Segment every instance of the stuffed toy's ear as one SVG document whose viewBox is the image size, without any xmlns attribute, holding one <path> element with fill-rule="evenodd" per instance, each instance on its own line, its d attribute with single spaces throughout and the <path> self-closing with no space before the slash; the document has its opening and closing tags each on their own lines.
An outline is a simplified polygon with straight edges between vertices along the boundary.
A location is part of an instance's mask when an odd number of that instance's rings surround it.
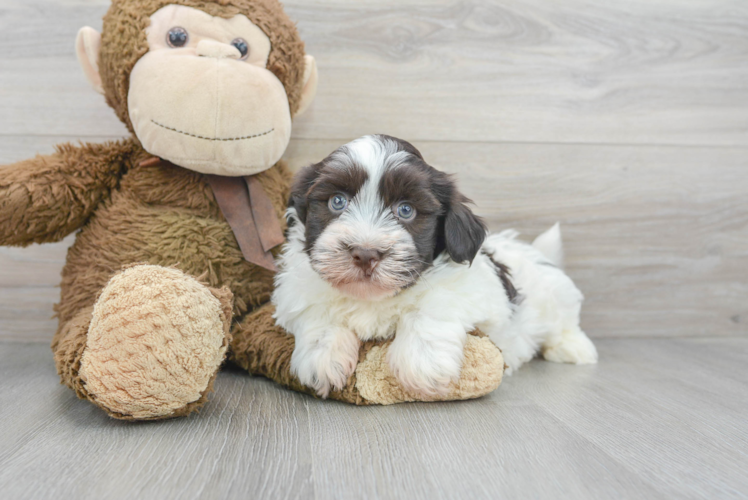
<svg viewBox="0 0 748 500">
<path fill-rule="evenodd" d="M 304 87 L 303 87 L 296 116 L 303 114 L 312 102 L 316 94 L 318 81 L 318 73 L 314 57 L 310 55 L 305 55 L 304 59 L 305 63 L 304 76 Z"/>
<path fill-rule="evenodd" d="M 458 191 L 454 182 L 450 176 L 434 169 L 432 177 L 435 197 L 442 203 L 444 210 L 443 223 L 436 247 L 437 253 L 445 250 L 456 263 L 467 262 L 471 263 L 480 249 L 486 237 L 487 229 L 483 221 L 468 208 L 467 204 L 473 202 Z"/>
<path fill-rule="evenodd" d="M 99 54 L 101 46 L 101 33 L 90 27 L 84 27 L 79 30 L 76 41 L 76 55 L 86 77 L 94 89 L 100 94 L 104 94 L 102 82 L 99 72 L 98 63 Z"/>
<path fill-rule="evenodd" d="M 319 176 L 320 172 L 324 165 L 323 163 L 319 163 L 302 168 L 296 175 L 291 189 L 291 193 L 287 208 L 295 208 L 298 220 L 303 224 L 306 224 L 306 219 L 308 207 L 308 195 L 311 188 Z"/>
</svg>

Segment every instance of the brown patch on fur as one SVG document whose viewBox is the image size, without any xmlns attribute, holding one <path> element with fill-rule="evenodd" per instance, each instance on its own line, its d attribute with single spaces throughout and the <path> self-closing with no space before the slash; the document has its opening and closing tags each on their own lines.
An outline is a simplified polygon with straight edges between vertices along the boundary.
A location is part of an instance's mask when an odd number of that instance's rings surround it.
<svg viewBox="0 0 748 500">
<path fill-rule="evenodd" d="M 345 193 L 349 198 L 353 198 L 368 179 L 368 173 L 362 168 L 358 166 L 351 166 L 353 167 L 343 169 L 327 167 L 322 169 L 313 184 L 306 193 L 308 201 L 318 201 L 326 204 L 331 196 L 337 193 Z"/>
<path fill-rule="evenodd" d="M 340 213 L 335 213 L 330 210 L 328 203 L 330 198 L 337 193 L 344 193 L 350 201 L 356 195 L 368 178 L 368 174 L 363 168 L 356 166 L 344 169 L 332 168 L 323 168 L 317 171 L 314 166 L 309 168 L 320 173 L 303 198 L 304 210 L 308 215 L 305 222 L 306 226 L 305 243 L 306 251 L 309 252 L 318 238 L 329 224 L 339 217 Z"/>
<path fill-rule="evenodd" d="M 400 220 L 400 224 L 412 237 L 419 256 L 419 263 L 415 265 L 414 272 L 420 274 L 430 265 L 440 250 L 437 244 L 437 240 L 442 222 L 443 215 L 447 208 L 437 198 L 432 190 L 434 176 L 440 175 L 437 171 L 422 161 L 419 157 L 413 156 L 411 162 L 385 171 L 380 181 L 379 192 L 384 201 L 385 205 L 391 208 L 397 218 L 396 207 L 401 202 L 409 202 L 417 212 L 411 220 Z"/>
<path fill-rule="evenodd" d="M 439 215 L 444 209 L 431 190 L 433 170 L 421 162 L 387 169 L 380 180 L 379 191 L 386 206 L 394 207 L 398 202 L 407 201 L 411 203 L 417 211 L 416 219 L 419 215 Z"/>
<path fill-rule="evenodd" d="M 487 256 L 494 267 L 497 275 L 501 281 L 510 302 L 518 306 L 522 301 L 523 297 L 514 286 L 511 277 L 511 272 L 508 266 L 495 260 L 492 256 L 485 252 L 482 253 Z"/>
<path fill-rule="evenodd" d="M 115 111 L 120 120 L 133 132 L 127 105 L 130 74 L 137 61 L 149 50 L 145 30 L 149 26 L 151 14 L 168 5 L 174 4 L 197 8 L 213 16 L 227 18 L 242 14 L 255 24 L 270 38 L 271 48 L 267 67 L 283 84 L 289 99 L 291 114 L 295 114 L 298 108 L 303 86 L 304 65 L 304 45 L 299 36 L 295 25 L 284 12 L 281 4 L 276 0 L 223 0 L 219 2 L 199 0 L 113 0 L 111 7 L 104 17 L 99 67 L 107 102 Z"/>
</svg>

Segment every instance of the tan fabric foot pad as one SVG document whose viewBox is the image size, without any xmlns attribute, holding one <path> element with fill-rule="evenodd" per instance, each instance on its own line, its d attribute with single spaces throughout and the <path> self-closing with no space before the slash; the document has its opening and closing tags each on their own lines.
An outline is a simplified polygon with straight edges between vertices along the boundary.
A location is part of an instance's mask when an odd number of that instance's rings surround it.
<svg viewBox="0 0 748 500">
<path fill-rule="evenodd" d="M 360 362 L 356 370 L 356 388 L 361 397 L 370 403 L 385 405 L 403 402 L 422 401 L 440 401 L 474 399 L 490 393 L 500 385 L 503 375 L 504 363 L 501 351 L 486 337 L 468 335 L 464 351 L 465 358 L 459 382 L 451 384 L 449 393 L 445 396 L 426 397 L 408 392 L 402 388 L 390 371 L 386 356 L 388 343 L 381 346 L 374 346 L 368 351 L 364 360 Z"/>
<path fill-rule="evenodd" d="M 112 278 L 103 290 L 94 307 L 85 351 L 82 357 L 80 374 L 90 398 L 116 418 L 131 419 L 146 419 L 185 415 L 204 402 L 217 372 L 225 356 L 230 339 L 229 332 L 232 294 L 226 290 L 212 290 L 178 270 L 150 265 L 138 265 L 125 270 Z"/>
</svg>

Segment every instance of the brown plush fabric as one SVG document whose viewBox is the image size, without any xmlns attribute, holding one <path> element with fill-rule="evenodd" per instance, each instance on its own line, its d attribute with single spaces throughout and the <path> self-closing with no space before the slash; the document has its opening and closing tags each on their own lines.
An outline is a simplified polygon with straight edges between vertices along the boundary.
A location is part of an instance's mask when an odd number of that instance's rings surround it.
<svg viewBox="0 0 748 500">
<path fill-rule="evenodd" d="M 202 174 L 163 164 L 140 167 L 141 161 L 148 156 L 134 139 L 100 146 L 63 147 L 69 154 L 92 154 L 86 161 L 93 167 L 84 172 L 61 168 L 58 156 L 41 157 L 0 169 L 0 185 L 18 192 L 42 192 L 38 197 L 13 197 L 0 211 L 5 217 L 0 220 L 0 244 L 26 244 L 37 241 L 53 241 L 83 226 L 68 254 L 62 277 L 60 302 L 56 307 L 60 325 L 52 346 L 61 380 L 83 398 L 93 400 L 80 380 L 80 363 L 94 303 L 112 276 L 134 263 L 145 263 L 167 267 L 172 266 L 216 289 L 224 287 L 235 295 L 233 316 L 240 318 L 254 307 L 267 302 L 271 294 L 273 274 L 246 261 Z M 283 161 L 257 177 L 270 199 L 283 226 L 286 222 L 282 216 L 288 196 L 291 175 Z M 103 164 L 90 152 L 101 153 L 113 177 L 96 177 L 96 166 Z M 70 192 L 73 187 L 84 191 L 86 187 L 101 195 L 89 198 Z M 84 223 L 82 218 L 65 217 L 65 206 L 70 208 L 71 214 L 84 213 L 90 218 Z M 105 408 L 108 413 L 119 418 L 133 418 Z M 24 182 L 21 169 L 32 174 Z M 14 214 L 23 212 L 22 220 Z"/>
<path fill-rule="evenodd" d="M 276 0 L 224 0 L 214 1 L 192 0 L 113 0 L 110 8 L 104 18 L 101 50 L 99 58 L 99 69 L 107 101 L 127 127 L 133 132 L 127 106 L 130 73 L 135 64 L 148 50 L 148 46 L 145 31 L 151 15 L 166 5 L 174 4 L 197 8 L 213 16 L 228 18 L 238 14 L 244 14 L 270 38 L 271 50 L 268 62 L 268 69 L 275 74 L 283 84 L 289 99 L 291 114 L 295 114 L 298 109 L 303 83 L 304 67 L 304 45 L 293 22 L 283 12 L 282 5 Z"/>
<path fill-rule="evenodd" d="M 135 141 L 125 141 L 130 147 L 129 168 L 120 179 L 119 186 L 99 207 L 79 234 L 68 252 L 67 262 L 62 273 L 61 300 L 56 310 L 63 325 L 81 309 L 92 306 L 97 296 L 112 276 L 125 266 L 140 262 L 164 266 L 175 266 L 190 276 L 201 277 L 213 288 L 228 287 L 235 295 L 234 314 L 243 316 L 251 307 L 267 302 L 271 293 L 273 274 L 244 260 L 231 229 L 223 217 L 203 175 L 174 166 L 164 165 L 139 166 L 140 162 L 146 155 Z M 289 192 L 290 172 L 282 161 L 275 166 L 257 176 L 281 219 Z"/>
<path fill-rule="evenodd" d="M 85 350 L 88 332 L 93 310 L 93 306 L 82 309 L 74 318 L 60 325 L 54 337 L 51 345 L 54 356 L 54 361 L 62 383 L 74 390 L 77 396 L 82 399 L 88 399 L 88 394 L 80 377 L 80 371 L 81 359 Z"/>
<path fill-rule="evenodd" d="M 58 145 L 55 155 L 41 156 L 3 168 L 0 178 L 0 242 L 5 245 L 26 246 L 32 244 L 58 241 L 82 226 L 98 206 L 118 184 L 119 178 L 127 167 L 133 144 L 125 142 L 110 142 L 103 144 L 88 144 L 78 147 L 68 144 Z"/>
<path fill-rule="evenodd" d="M 253 373 L 265 375 L 295 390 L 310 392 L 290 376 L 289 365 L 294 339 L 273 324 L 269 302 L 274 274 L 246 261 L 204 175 L 165 163 L 140 164 L 149 157 L 135 137 L 105 144 L 61 145 L 56 153 L 0 168 L 0 245 L 20 245 L 56 241 L 79 229 L 62 272 L 61 297 L 56 309 L 60 324 L 51 346 L 61 382 L 117 419 L 145 420 L 188 415 L 206 401 L 231 334 L 226 329 L 233 320 L 230 358 Z M 114 0 L 105 20 L 99 65 L 107 100 L 131 130 L 127 109 L 128 79 L 135 62 L 148 50 L 144 30 L 152 13 L 170 3 L 195 7 L 213 15 L 228 17 L 243 12 L 269 36 L 273 45 L 268 66 L 286 87 L 292 112 L 297 109 L 304 74 L 303 43 L 276 0 Z M 291 175 L 283 161 L 256 176 L 283 226 Z M 380 387 L 374 378 L 356 373 L 346 388 L 330 397 L 358 404 L 368 404 L 357 387 Z M 485 358 L 470 358 L 466 373 L 486 371 Z M 364 362 L 374 346 L 367 343 L 359 358 Z M 205 365 L 190 359 L 190 349 L 196 349 Z M 203 335 L 215 341 L 207 348 L 199 342 Z M 186 311 L 190 311 L 196 324 L 183 320 Z M 175 382 L 186 377 L 185 388 Z M 177 343 L 172 353 L 166 345 Z"/>
<path fill-rule="evenodd" d="M 280 384 L 297 391 L 313 395 L 314 391 L 300 384 L 297 379 L 290 374 L 290 360 L 294 345 L 294 338 L 276 325 L 272 315 L 275 308 L 270 304 L 266 304 L 249 314 L 240 322 L 235 325 L 232 331 L 232 339 L 229 360 L 251 373 L 264 376 Z"/>
<path fill-rule="evenodd" d="M 70 250 L 62 275 L 61 297 L 56 309 L 60 322 L 52 347 L 60 379 L 80 397 L 95 402 L 114 418 L 142 420 L 186 415 L 200 407 L 207 399 L 215 373 L 197 401 L 164 415 L 132 414 L 105 406 L 89 392 L 81 377 L 81 360 L 85 351 L 94 304 L 111 278 L 124 268 L 139 263 L 175 268 L 215 289 L 225 288 L 234 294 L 231 360 L 253 373 L 265 376 L 296 391 L 313 393 L 291 376 L 289 368 L 294 342 L 292 336 L 276 326 L 272 318 L 272 306 L 267 305 L 272 289 L 273 274 L 246 261 L 203 176 L 197 173 L 166 164 L 139 165 L 148 156 L 135 139 L 100 145 L 62 146 L 57 154 L 11 165 L 0 170 L 0 198 L 5 204 L 0 211 L 0 243 L 20 245 L 59 239 L 75 229 L 82 228 Z M 282 222 L 292 176 L 284 162 L 257 176 Z M 466 376 L 471 373 L 485 374 L 483 392 L 474 392 L 469 398 L 490 392 L 501 381 L 490 359 L 466 359 Z M 331 398 L 356 404 L 371 404 L 359 391 L 361 374 L 357 370 L 343 391 L 332 392 Z M 385 403 L 409 399 L 396 394 L 398 389 L 394 386 L 381 392 L 374 402 Z M 365 343 L 360 354 L 361 367 L 371 366 L 364 362 L 376 344 Z M 370 388 L 380 377 L 367 370 L 364 385 Z M 27 194 L 23 196 L 2 196 L 10 192 Z M 75 160 L 89 168 L 77 170 Z M 459 399 L 464 396 L 453 394 L 448 399 Z"/>
<path fill-rule="evenodd" d="M 60 153 L 5 167 L 0 171 L 0 197 L 6 204 L 0 211 L 0 244 L 26 244 L 37 241 L 53 241 L 82 226 L 63 269 L 60 302 L 56 307 L 60 325 L 52 346 L 61 381 L 75 391 L 78 396 L 98 404 L 113 417 L 125 419 L 167 418 L 187 414 L 206 402 L 215 374 L 198 400 L 166 415 L 129 414 L 103 405 L 87 389 L 81 377 L 81 360 L 85 351 L 94 304 L 111 278 L 124 268 L 139 263 L 175 268 L 215 289 L 226 288 L 234 295 L 232 341 L 229 356 L 231 360 L 253 373 L 266 376 L 294 390 L 312 393 L 290 375 L 289 365 L 294 343 L 293 338 L 273 323 L 272 306 L 267 305 L 272 289 L 273 274 L 246 261 L 202 174 L 166 164 L 139 165 L 147 155 L 135 139 L 101 145 L 63 146 Z M 285 163 L 281 162 L 258 176 L 282 223 L 291 177 Z M 500 382 L 492 359 L 485 358 L 466 358 L 466 376 L 471 373 L 486 374 L 487 385 L 468 397 L 479 396 L 489 392 Z M 329 397 L 356 404 L 370 404 L 357 387 L 361 374 L 357 371 L 343 391 L 333 392 Z M 81 172 L 63 158 L 79 158 L 91 168 Z M 368 355 L 375 345 L 367 342 L 362 349 L 360 360 L 364 367 Z M 38 194 L 3 198 L 2 190 Z M 393 399 L 408 400 L 401 396 L 378 396 L 375 402 L 382 403 Z M 397 392 L 394 387 L 381 393 Z M 448 399 L 462 398 L 453 394 Z"/>
</svg>

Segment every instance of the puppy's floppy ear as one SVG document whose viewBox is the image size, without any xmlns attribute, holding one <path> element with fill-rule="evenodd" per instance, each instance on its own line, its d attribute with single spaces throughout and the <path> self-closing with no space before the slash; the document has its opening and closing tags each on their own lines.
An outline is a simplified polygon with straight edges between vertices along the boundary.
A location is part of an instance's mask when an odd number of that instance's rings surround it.
<svg viewBox="0 0 748 500">
<path fill-rule="evenodd" d="M 467 204 L 472 202 L 458 191 L 453 181 L 448 175 L 438 172 L 434 185 L 434 190 L 437 197 L 442 203 L 444 208 L 443 223 L 437 242 L 437 251 L 446 250 L 452 259 L 456 262 L 461 263 L 466 261 L 471 263 L 480 249 L 486 237 L 487 229 L 483 221 L 468 208 Z"/>
<path fill-rule="evenodd" d="M 302 224 L 306 223 L 307 212 L 308 208 L 308 195 L 310 190 L 319 176 L 320 172 L 325 164 L 318 163 L 302 168 L 296 175 L 292 185 L 290 198 L 288 204 L 289 208 L 295 208 L 299 220 Z"/>
<path fill-rule="evenodd" d="M 444 233 L 446 250 L 454 261 L 459 263 L 467 261 L 471 263 L 480 249 L 485 239 L 487 230 L 483 221 L 465 205 L 471 201 L 462 195 L 458 195 L 459 200 L 455 200 L 450 204 L 445 217 Z"/>
</svg>

